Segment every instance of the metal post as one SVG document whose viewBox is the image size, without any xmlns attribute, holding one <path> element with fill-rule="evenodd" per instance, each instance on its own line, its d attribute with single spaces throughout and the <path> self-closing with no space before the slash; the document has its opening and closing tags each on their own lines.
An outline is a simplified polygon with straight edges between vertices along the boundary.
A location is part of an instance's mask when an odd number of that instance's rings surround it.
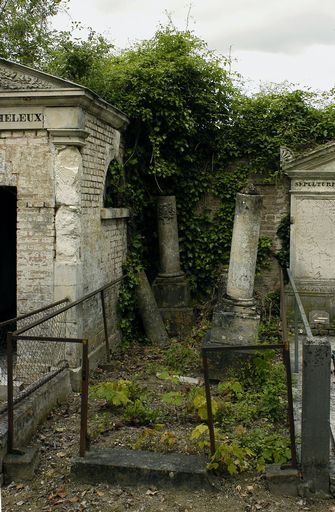
<svg viewBox="0 0 335 512">
<path fill-rule="evenodd" d="M 328 338 L 308 338 L 304 341 L 303 348 L 303 371 L 302 418 L 301 441 L 301 456 L 302 472 L 304 480 L 311 482 L 316 492 L 323 492 L 329 495 L 329 476 L 330 470 L 329 466 L 330 446 L 329 438 L 330 418 L 330 376 L 331 348 Z"/>
<path fill-rule="evenodd" d="M 202 356 L 203 360 L 204 379 L 206 398 L 207 409 L 208 425 L 210 441 L 210 450 L 212 457 L 215 453 L 215 440 L 214 427 L 212 410 L 211 399 L 209 380 L 208 362 L 207 355 L 203 352 Z"/>
<path fill-rule="evenodd" d="M 297 373 L 299 372 L 299 341 L 298 320 L 299 316 L 298 307 L 296 300 L 294 298 L 294 349 L 295 353 L 294 360 L 294 372 Z"/>
<path fill-rule="evenodd" d="M 12 333 L 8 331 L 7 336 L 7 395 L 8 417 L 8 426 L 7 449 L 8 453 L 12 453 L 14 445 L 14 411 L 13 382 L 13 358 Z"/>
<path fill-rule="evenodd" d="M 106 358 L 107 362 L 110 362 L 110 351 L 109 342 L 108 331 L 106 313 L 104 295 L 104 290 L 101 290 L 100 294 L 101 298 L 102 312 L 103 316 L 104 330 L 105 338 L 106 354 Z"/>
<path fill-rule="evenodd" d="M 292 386 L 292 382 L 291 367 L 287 325 L 286 310 L 285 300 L 284 285 L 283 272 L 281 271 L 280 279 L 281 289 L 280 306 L 282 330 L 283 352 L 283 360 L 286 370 L 287 388 L 288 410 L 288 414 L 290 437 L 292 467 L 297 467 L 297 455 L 295 433 Z"/>
<path fill-rule="evenodd" d="M 81 417 L 80 440 L 80 456 L 84 458 L 85 453 L 88 448 L 87 421 L 88 423 L 88 392 L 89 370 L 88 347 L 88 340 L 84 339 L 82 342 L 83 346 L 82 355 L 82 382 L 81 405 Z"/>
</svg>

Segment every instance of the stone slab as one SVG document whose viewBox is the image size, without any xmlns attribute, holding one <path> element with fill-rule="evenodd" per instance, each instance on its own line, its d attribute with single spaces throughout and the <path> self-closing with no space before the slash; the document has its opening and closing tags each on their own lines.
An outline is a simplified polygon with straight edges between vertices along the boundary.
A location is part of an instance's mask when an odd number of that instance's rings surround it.
<svg viewBox="0 0 335 512">
<path fill-rule="evenodd" d="M 31 447 L 28 447 L 21 451 L 18 450 L 16 453 L 11 453 L 6 455 L 3 462 L 4 476 L 5 483 L 9 483 L 13 481 L 28 481 L 33 479 L 36 470 L 38 466 L 39 460 L 39 447 L 35 446 Z"/>
<path fill-rule="evenodd" d="M 177 307 L 173 308 L 158 308 L 169 336 L 171 337 L 175 337 L 181 340 L 190 335 L 194 324 L 194 312 L 192 308 L 184 307 Z"/>
<path fill-rule="evenodd" d="M 271 493 L 275 495 L 288 496 L 298 496 L 300 487 L 302 482 L 300 473 L 297 469 L 291 468 L 286 468 L 282 469 L 280 464 L 271 464 L 266 467 L 265 477 L 268 488 Z"/>
<path fill-rule="evenodd" d="M 162 308 L 177 307 L 189 307 L 191 301 L 190 294 L 189 285 L 185 275 L 174 277 L 157 277 L 154 282 L 152 287 L 157 303 L 158 307 Z"/>
<path fill-rule="evenodd" d="M 186 488 L 191 490 L 211 487 L 206 467 L 206 461 L 205 457 L 194 455 L 178 454 L 174 453 L 166 454 L 137 450 L 129 450 L 122 448 L 96 450 L 89 452 L 82 458 L 78 457 L 73 460 L 71 468 L 71 473 L 76 480 L 93 483 L 102 482 L 128 486 L 145 485 L 154 485 L 161 488 Z"/>
</svg>

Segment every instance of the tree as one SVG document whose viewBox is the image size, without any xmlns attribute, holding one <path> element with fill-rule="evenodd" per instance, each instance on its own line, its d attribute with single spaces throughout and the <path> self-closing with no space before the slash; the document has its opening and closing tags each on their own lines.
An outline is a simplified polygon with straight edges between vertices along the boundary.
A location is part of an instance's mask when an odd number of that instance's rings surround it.
<svg viewBox="0 0 335 512">
<path fill-rule="evenodd" d="M 60 9 L 66 6 L 67 0 L 2 0 L 0 7 L 0 55 L 5 58 L 27 65 L 41 67 L 45 61 L 50 48 L 56 42 L 56 32 L 50 29 L 49 22 L 51 17 L 55 16 Z"/>
</svg>

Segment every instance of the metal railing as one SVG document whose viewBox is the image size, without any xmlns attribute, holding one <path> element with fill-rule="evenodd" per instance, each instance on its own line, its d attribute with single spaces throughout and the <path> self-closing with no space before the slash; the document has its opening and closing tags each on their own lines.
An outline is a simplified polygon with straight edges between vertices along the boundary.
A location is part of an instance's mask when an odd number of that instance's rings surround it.
<svg viewBox="0 0 335 512">
<path fill-rule="evenodd" d="M 297 373 L 299 372 L 299 316 L 304 330 L 307 337 L 311 339 L 314 338 L 301 300 L 295 283 L 290 269 L 287 269 L 286 271 L 293 292 L 294 302 L 294 372 Z"/>
<path fill-rule="evenodd" d="M 209 344 L 209 335 L 204 339 L 202 349 L 202 354 L 206 400 L 209 435 L 210 439 L 210 450 L 212 457 L 216 450 L 214 422 L 212 408 L 209 371 L 208 356 L 211 353 L 220 353 L 222 354 L 232 352 L 247 352 L 267 350 L 272 349 L 282 351 L 283 362 L 285 367 L 287 383 L 288 417 L 290 439 L 291 459 L 290 467 L 297 468 L 298 464 L 296 442 L 294 418 L 292 388 L 292 382 L 288 333 L 286 321 L 285 306 L 285 300 L 283 274 L 281 271 L 281 314 L 282 336 L 282 343 L 276 344 L 234 345 L 217 346 Z"/>
<path fill-rule="evenodd" d="M 110 361 L 110 351 L 109 340 L 110 330 L 108 324 L 108 293 L 125 278 L 123 276 L 99 288 L 77 300 L 69 303 L 52 311 L 52 307 L 61 306 L 62 301 L 41 309 L 45 313 L 42 318 L 31 321 L 12 332 L 7 332 L 7 399 L 8 421 L 8 452 L 15 452 L 14 425 L 14 405 L 30 392 L 45 383 L 68 366 L 65 350 L 72 345 L 82 344 L 81 367 L 82 376 L 81 383 L 81 416 L 80 439 L 80 456 L 84 456 L 88 446 L 87 424 L 88 412 L 89 348 L 89 339 L 85 331 L 85 336 L 77 337 L 70 335 L 73 328 L 73 321 L 77 316 L 77 321 L 84 320 L 78 318 L 88 308 L 96 312 L 99 305 L 102 320 L 95 326 L 100 330 L 100 323 L 103 331 L 105 343 L 107 361 Z M 20 354 L 26 354 L 27 366 L 36 370 L 32 384 L 22 391 L 18 391 L 14 398 L 16 377 L 23 374 L 17 371 Z M 47 365 L 45 361 L 46 351 L 53 355 L 52 365 Z M 60 324 L 66 331 L 64 332 L 59 329 Z M 87 329 L 91 329 L 91 325 L 86 325 Z M 30 318 L 37 313 L 33 311 Z M 92 338 L 96 333 L 91 332 Z"/>
<path fill-rule="evenodd" d="M 7 377 L 6 350 L 6 338 L 8 332 L 13 332 L 19 328 L 21 329 L 30 324 L 38 320 L 45 318 L 51 312 L 57 311 L 65 305 L 70 302 L 68 298 L 61 300 L 19 316 L 0 323 L 0 383 L 5 384 Z M 29 368 L 23 363 L 26 358 L 24 352 L 17 353 L 16 347 L 13 347 L 15 356 L 15 372 L 14 377 L 17 382 L 19 381 L 26 387 L 32 384 L 34 377 L 31 371 L 24 372 L 23 369 L 29 370 Z M 0 412 L 6 409 L 6 404 L 3 404 L 0 408 Z M 50 359 L 49 364 L 52 364 L 53 359 Z"/>
</svg>

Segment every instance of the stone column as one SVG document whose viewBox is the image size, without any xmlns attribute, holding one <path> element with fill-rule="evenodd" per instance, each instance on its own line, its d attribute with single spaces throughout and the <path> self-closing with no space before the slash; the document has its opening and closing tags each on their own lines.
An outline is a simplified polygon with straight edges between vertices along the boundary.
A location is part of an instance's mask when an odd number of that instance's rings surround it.
<svg viewBox="0 0 335 512">
<path fill-rule="evenodd" d="M 160 259 L 160 272 L 158 275 L 162 277 L 174 277 L 184 275 L 180 267 L 179 244 L 178 234 L 177 215 L 175 196 L 160 196 L 158 199 L 157 208 L 158 228 Z"/>
<path fill-rule="evenodd" d="M 49 129 L 49 134 L 54 146 L 55 209 L 55 248 L 54 271 L 54 296 L 56 301 L 68 296 L 71 300 L 75 300 L 83 295 L 83 273 L 81 253 L 81 230 L 82 216 L 81 193 L 82 169 L 83 164 L 81 151 L 88 133 L 81 130 L 71 130 Z M 82 304 L 69 310 L 66 316 L 66 334 L 70 337 L 81 337 L 83 332 L 82 319 Z M 79 366 L 81 355 L 81 345 L 68 343 L 66 347 L 66 352 L 65 356 L 71 367 Z"/>
<path fill-rule="evenodd" d="M 227 286 L 227 296 L 233 300 L 251 304 L 253 303 L 253 294 L 255 273 L 260 226 L 262 201 L 261 195 L 255 194 L 250 194 L 238 193 L 236 197 L 236 205 L 229 266 Z"/>
<path fill-rule="evenodd" d="M 250 193 L 238 193 L 236 199 L 236 205 L 230 259 L 226 292 L 216 306 L 214 310 L 211 333 L 209 342 L 218 345 L 244 345 L 256 343 L 259 320 L 259 316 L 256 311 L 253 296 L 254 282 L 261 217 L 262 198 L 259 194 L 252 192 Z"/>
<path fill-rule="evenodd" d="M 160 271 L 153 285 L 153 291 L 162 317 L 169 335 L 181 338 L 190 332 L 193 324 L 193 311 L 190 307 L 190 295 L 188 283 L 185 274 L 181 269 L 180 262 L 177 217 L 177 213 L 175 196 L 159 196 L 157 204 L 158 232 L 159 239 L 160 261 Z"/>
</svg>

